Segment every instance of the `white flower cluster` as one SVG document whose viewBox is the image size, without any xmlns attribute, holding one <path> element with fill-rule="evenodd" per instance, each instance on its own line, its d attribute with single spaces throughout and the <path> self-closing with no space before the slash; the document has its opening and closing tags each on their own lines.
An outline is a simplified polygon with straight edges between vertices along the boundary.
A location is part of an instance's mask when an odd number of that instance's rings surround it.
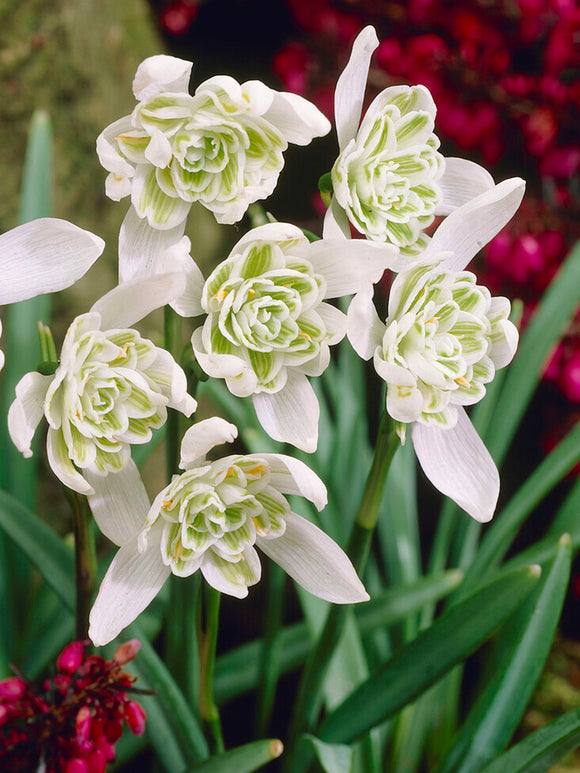
<svg viewBox="0 0 580 773">
<path fill-rule="evenodd" d="M 512 360 L 518 333 L 509 320 L 509 301 L 492 297 L 465 268 L 472 258 L 512 217 L 523 196 L 524 182 L 516 178 L 496 185 L 482 167 L 460 159 L 443 158 L 434 132 L 436 107 L 426 87 L 393 86 L 381 91 L 360 121 L 371 54 L 379 43 L 371 26 L 358 35 L 349 63 L 337 83 L 335 106 L 339 153 L 330 175 L 333 193 L 321 240 L 310 242 L 297 226 L 274 222 L 250 230 L 205 280 L 190 255 L 184 224 L 192 204 L 198 201 L 222 223 L 239 222 L 251 203 L 268 196 L 276 185 L 288 143 L 304 145 L 329 131 L 330 124 L 312 104 L 295 95 L 277 92 L 254 80 L 241 84 L 226 76 L 211 78 L 188 93 L 192 63 L 166 56 L 151 57 L 139 66 L 132 86 L 137 103 L 133 113 L 108 126 L 96 141 L 99 157 L 108 174 L 105 191 L 115 201 L 130 195 L 131 204 L 120 233 L 119 285 L 71 324 L 52 374 L 28 373 L 18 385 L 9 417 L 10 434 L 20 451 L 30 456 L 32 437 L 43 416 L 49 424 L 47 447 L 50 464 L 62 483 L 87 496 L 100 530 L 120 548 L 106 575 L 91 615 L 91 637 L 97 645 L 110 641 L 148 605 L 171 573 L 184 577 L 200 570 L 209 584 L 222 591 L 242 598 L 261 576 L 257 549 L 271 557 L 309 591 L 332 602 L 349 603 L 369 598 L 347 556 L 326 534 L 293 512 L 286 495 L 303 495 L 321 509 L 327 500 L 324 484 L 304 463 L 280 454 L 231 455 L 211 462 L 205 456 L 214 446 L 235 440 L 237 428 L 216 417 L 196 424 L 183 435 L 180 473 L 150 502 L 131 455 L 131 445 L 144 443 L 165 423 L 168 407 L 190 416 L 197 404 L 187 392 L 186 375 L 170 354 L 131 328 L 153 310 L 170 303 L 182 316 L 204 317 L 190 339 L 196 360 L 208 376 L 223 379 L 234 396 L 251 397 L 258 419 L 271 437 L 312 453 L 317 448 L 319 405 L 309 378 L 321 375 L 330 362 L 330 348 L 346 335 L 361 358 L 371 359 L 387 387 L 386 408 L 404 440 L 407 425 L 420 462 L 431 481 L 480 521 L 493 517 L 499 484 L 496 467 L 462 408 L 481 399 L 496 370 Z M 61 221 L 39 221 L 0 237 L 1 304 L 66 287 L 82 275 L 104 248 L 99 238 Z M 384 322 L 373 306 L 373 287 L 387 269 L 395 273 Z M 328 301 L 354 295 L 347 314 Z M 437 214 L 446 217 L 432 236 L 425 233 Z M 351 226 L 363 237 L 351 240 Z"/>
</svg>

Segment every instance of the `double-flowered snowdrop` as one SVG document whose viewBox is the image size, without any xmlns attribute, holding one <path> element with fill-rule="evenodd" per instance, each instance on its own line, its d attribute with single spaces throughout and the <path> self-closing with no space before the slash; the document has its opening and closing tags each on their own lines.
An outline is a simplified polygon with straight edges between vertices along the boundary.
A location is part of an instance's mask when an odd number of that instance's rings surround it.
<svg viewBox="0 0 580 773">
<path fill-rule="evenodd" d="M 372 290 L 365 290 L 354 299 L 349 309 L 348 336 L 356 351 L 365 359 L 373 358 L 375 369 L 387 385 L 386 410 L 400 425 L 402 435 L 407 424 L 411 425 L 412 442 L 423 470 L 434 485 L 479 521 L 487 521 L 492 517 L 499 492 L 499 477 L 494 463 L 462 407 L 478 402 L 485 395 L 485 384 L 493 380 L 495 370 L 509 364 L 515 352 L 518 339 L 517 328 L 509 321 L 510 303 L 505 297 L 492 298 L 487 288 L 477 285 L 475 276 L 465 268 L 474 255 L 507 223 L 519 206 L 524 190 L 524 181 L 514 178 L 477 197 L 454 212 L 441 224 L 424 252 L 396 276 L 390 292 L 387 317 L 384 323 L 379 319 L 372 302 Z"/>
<path fill-rule="evenodd" d="M 91 233 L 63 220 L 52 218 L 41 218 L 17 227 L 0 236 L 0 305 L 21 301 L 43 294 L 55 292 L 69 287 L 81 277 L 101 254 L 104 248 L 103 240 Z M 0 369 L 4 363 L 4 354 L 0 350 Z M 0 322 L 0 335 L 2 330 Z"/>
<path fill-rule="evenodd" d="M 355 293 L 380 279 L 385 269 L 397 266 L 398 256 L 396 248 L 360 240 L 321 240 L 311 244 L 298 227 L 283 223 L 270 223 L 252 230 L 235 245 L 228 258 L 218 265 L 199 290 L 200 310 L 207 315 L 204 324 L 194 332 L 191 343 L 201 368 L 211 377 L 224 378 L 230 391 L 240 397 L 251 396 L 260 423 L 271 437 L 310 452 L 316 450 L 318 435 L 319 404 L 307 376 L 319 376 L 328 366 L 331 346 L 342 339 L 346 330 L 346 315 L 325 300 Z"/>
<path fill-rule="evenodd" d="M 229 76 L 217 76 L 202 82 L 191 96 L 187 91 L 193 63 L 173 57 L 160 55 L 147 59 L 139 66 L 132 86 L 138 103 L 132 114 L 108 126 L 96 141 L 100 162 L 109 173 L 106 184 L 107 195 L 117 201 L 130 194 L 132 204 L 120 235 L 120 276 L 123 281 L 135 275 L 127 265 L 138 252 L 144 262 L 183 235 L 184 222 L 194 201 L 212 211 L 219 223 L 234 223 L 241 219 L 250 204 L 271 195 L 284 163 L 283 153 L 290 143 L 305 145 L 330 131 L 330 123 L 314 105 L 298 95 L 275 91 L 259 81 L 238 82 Z"/>
<path fill-rule="evenodd" d="M 364 28 L 355 41 L 350 59 L 337 84 L 335 99 L 335 115 L 340 153 L 331 171 L 333 198 L 325 220 L 325 234 L 332 234 L 338 227 L 346 236 L 350 235 L 350 225 L 371 240 L 386 241 L 399 247 L 404 254 L 417 254 L 426 246 L 427 240 L 424 231 L 434 220 L 435 215 L 443 215 L 493 186 L 493 178 L 481 167 L 464 159 L 444 158 L 438 149 L 440 143 L 434 132 L 436 106 L 428 90 L 423 86 L 396 85 L 386 88 L 372 101 L 359 125 L 371 55 L 379 44 L 374 27 Z"/>
<path fill-rule="evenodd" d="M 70 488 L 82 494 L 91 494 L 106 486 L 106 475 L 132 465 L 129 446 L 149 442 L 153 429 L 164 425 L 168 406 L 189 416 L 196 409 L 196 401 L 188 394 L 185 374 L 167 351 L 156 346 L 129 327 L 152 311 L 169 302 L 183 291 L 183 276 L 179 271 L 123 284 L 102 297 L 89 312 L 75 318 L 65 337 L 58 366 L 52 376 L 30 371 L 16 386 L 16 399 L 9 410 L 8 423 L 13 442 L 26 457 L 31 455 L 31 441 L 39 421 L 45 416 L 48 422 L 47 451 L 50 464 L 57 477 Z"/>
<path fill-rule="evenodd" d="M 249 587 L 260 581 L 261 569 L 257 548 L 275 561 L 297 582 L 314 595 L 334 603 L 364 602 L 368 596 L 349 559 L 337 544 L 311 522 L 292 512 L 285 495 L 298 495 L 307 498 L 320 510 L 326 505 L 326 489 L 321 480 L 302 462 L 281 454 L 232 455 L 210 462 L 205 456 L 214 446 L 235 440 L 237 427 L 215 416 L 192 426 L 182 440 L 180 467 L 184 470 L 150 503 L 136 468 L 130 467 L 107 478 L 107 491 L 89 496 L 90 507 L 101 530 L 120 547 L 107 572 L 90 615 L 90 637 L 97 646 L 107 643 L 135 619 L 155 597 L 170 574 L 186 577 L 200 570 L 207 582 L 219 591 L 240 598 L 247 596 Z"/>
</svg>

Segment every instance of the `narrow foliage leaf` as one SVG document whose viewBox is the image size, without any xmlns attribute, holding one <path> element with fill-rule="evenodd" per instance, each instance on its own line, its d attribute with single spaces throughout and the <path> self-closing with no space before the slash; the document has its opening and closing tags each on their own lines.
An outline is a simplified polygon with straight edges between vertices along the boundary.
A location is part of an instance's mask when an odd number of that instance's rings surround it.
<svg viewBox="0 0 580 773">
<path fill-rule="evenodd" d="M 244 745 L 208 760 L 201 764 L 188 769 L 188 773 L 252 773 L 278 757 L 282 754 L 283 746 L 278 739 L 266 739 Z"/>
</svg>

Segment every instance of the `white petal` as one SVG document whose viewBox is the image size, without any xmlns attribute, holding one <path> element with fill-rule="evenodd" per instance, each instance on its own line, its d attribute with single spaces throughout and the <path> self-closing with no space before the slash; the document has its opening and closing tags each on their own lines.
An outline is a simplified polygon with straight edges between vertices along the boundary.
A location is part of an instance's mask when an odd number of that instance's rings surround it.
<svg viewBox="0 0 580 773">
<path fill-rule="evenodd" d="M 203 309 L 201 305 L 201 296 L 205 280 L 198 266 L 190 255 L 191 245 L 189 238 L 185 236 L 162 253 L 157 264 L 157 273 L 169 273 L 175 271 L 183 271 L 184 289 L 182 294 L 170 304 L 179 315 L 185 317 L 197 316 L 203 313 Z"/>
<path fill-rule="evenodd" d="M 450 157 L 445 159 L 445 165 L 443 173 L 438 183 L 442 191 L 442 199 L 436 210 L 436 215 L 448 215 L 457 208 L 479 195 L 495 187 L 493 178 L 486 169 L 480 165 L 466 159 Z"/>
<path fill-rule="evenodd" d="M 121 227 L 119 237 L 119 281 L 123 282 L 143 276 L 147 276 L 156 273 L 158 263 L 164 252 L 177 243 L 183 236 L 185 228 L 185 220 L 173 228 L 165 230 L 154 229 L 148 223 L 146 218 L 140 218 L 131 205 Z"/>
<path fill-rule="evenodd" d="M 193 62 L 166 55 L 157 55 L 145 59 L 138 67 L 133 83 L 133 92 L 137 100 L 147 100 L 161 92 L 188 92 L 188 86 Z"/>
<path fill-rule="evenodd" d="M 89 636 L 96 646 L 103 646 L 112 640 L 140 614 L 157 595 L 170 573 L 169 568 L 163 564 L 159 543 L 162 529 L 155 529 L 150 534 L 148 546 L 145 552 L 139 554 L 136 536 L 118 551 L 105 576 L 90 614 Z"/>
<path fill-rule="evenodd" d="M 96 143 L 96 148 L 100 163 L 105 169 L 114 175 L 119 178 L 131 178 L 134 174 L 134 168 L 121 154 L 117 148 L 115 141 L 122 133 L 133 131 L 131 116 L 127 115 L 108 126 L 98 137 Z M 111 196 L 116 200 L 120 200 L 121 197 Z"/>
<path fill-rule="evenodd" d="M 42 375 L 36 372 L 29 372 L 19 381 L 16 387 L 16 398 L 9 408 L 8 417 L 8 428 L 11 439 L 18 450 L 27 458 L 32 457 L 31 443 L 37 427 L 44 414 L 44 402 L 48 388 L 53 380 L 52 376 Z"/>
<path fill-rule="evenodd" d="M 40 294 L 56 292 L 70 286 L 84 274 L 101 254 L 105 246 L 104 241 L 97 236 L 66 221 L 53 218 L 41 218 L 17 227 L 0 236 L 0 305 L 24 300 Z"/>
<path fill-rule="evenodd" d="M 212 417 L 193 425 L 187 430 L 182 439 L 181 449 L 180 468 L 186 470 L 202 459 L 216 445 L 233 442 L 238 434 L 237 427 L 221 418 L 217 417 Z"/>
<path fill-rule="evenodd" d="M 181 293 L 183 286 L 183 275 L 179 272 L 172 272 L 129 281 L 117 286 L 96 301 L 90 311 L 99 313 L 101 317 L 101 329 L 106 330 L 114 328 L 128 328 L 155 310 L 167 304 Z"/>
<path fill-rule="evenodd" d="M 313 503 L 319 512 L 327 505 L 327 491 L 323 482 L 309 466 L 299 460 L 287 455 L 270 453 L 259 453 L 260 457 L 268 462 L 271 476 L 268 484 L 283 494 L 303 496 Z"/>
<path fill-rule="evenodd" d="M 176 362 L 172 355 L 163 348 L 157 347 L 155 361 L 149 366 L 148 373 L 160 383 L 164 385 L 161 390 L 163 395 L 168 399 L 168 407 L 176 409 L 188 417 L 197 409 L 197 402 L 187 391 L 188 386 L 184 371 Z"/>
<path fill-rule="evenodd" d="M 501 329 L 504 336 L 499 340 L 494 336 L 493 344 L 488 354 L 496 369 L 502 368 L 509 364 L 513 358 L 517 349 L 519 337 L 519 333 L 516 327 L 507 317 L 509 315 L 510 303 L 508 299 L 502 296 L 492 297 L 488 314 L 488 318 L 492 319 L 500 315 L 505 315 L 506 318 L 501 322 Z"/>
<path fill-rule="evenodd" d="M 264 553 L 277 563 L 298 583 L 312 594 L 332 603 L 353 603 L 367 601 L 369 597 L 354 568 L 347 555 L 331 538 L 315 525 L 291 511 L 285 516 L 286 530 L 281 537 L 269 540 L 258 537 L 256 543 Z"/>
<path fill-rule="evenodd" d="M 252 229 L 245 234 L 236 244 L 232 249 L 229 256 L 240 254 L 247 245 L 260 241 L 279 243 L 282 249 L 291 246 L 308 246 L 308 239 L 298 227 L 288 223 L 280 222 L 274 222 L 262 225 Z"/>
<path fill-rule="evenodd" d="M 218 563 L 219 560 L 211 550 L 206 551 L 201 568 L 202 573 L 205 579 L 212 587 L 221 592 L 239 598 L 245 598 L 248 594 L 248 585 L 256 584 L 259 580 L 261 576 L 261 566 L 258 554 L 252 546 L 245 549 L 243 554 L 251 574 L 249 581 L 247 577 L 240 578 L 239 582 L 234 581 L 232 577 L 227 577 L 222 568 Z M 232 566 L 235 572 L 235 563 Z"/>
<path fill-rule="evenodd" d="M 65 444 L 60 430 L 56 430 L 49 426 L 47 436 L 47 457 L 51 468 L 58 479 L 66 486 L 74 491 L 86 495 L 92 494 L 94 490 L 74 466 L 70 458 L 68 449 Z"/>
<path fill-rule="evenodd" d="M 360 120 L 371 56 L 379 43 L 375 29 L 371 26 L 367 26 L 359 34 L 354 43 L 350 58 L 337 83 L 335 95 L 335 117 L 340 151 L 356 136 Z"/>
<path fill-rule="evenodd" d="M 108 539 L 120 546 L 129 542 L 143 527 L 150 505 L 150 501 L 138 470 L 134 462 L 130 460 L 120 472 L 101 475 L 89 470 L 84 471 L 85 478 L 92 486 L 94 493 L 88 496 L 89 505 L 100 530 Z"/>
<path fill-rule="evenodd" d="M 333 298 L 356 293 L 368 284 L 378 282 L 387 268 L 392 269 L 399 264 L 399 250 L 392 245 L 382 244 L 361 239 L 325 239 L 310 244 L 307 256 L 315 271 L 325 277 L 327 284 L 325 298 Z"/>
<path fill-rule="evenodd" d="M 326 340 L 329 345 L 334 345 L 340 342 L 346 334 L 347 318 L 346 314 L 335 307 L 327 303 L 321 303 L 316 307 L 316 312 L 321 318 L 326 328 L 328 338 Z M 329 363 L 323 369 L 324 371 Z"/>
<path fill-rule="evenodd" d="M 287 381 L 283 389 L 273 394 L 265 393 L 260 393 L 253 395 L 252 399 L 258 419 L 264 429 L 273 439 L 289 443 L 309 453 L 315 452 L 318 442 L 318 426 L 320 411 L 318 401 L 312 387 L 304 375 L 295 373 L 289 369 Z"/>
<path fill-rule="evenodd" d="M 327 135 L 331 128 L 329 121 L 315 105 L 298 95 L 285 92 L 274 92 L 274 96 L 271 106 L 263 116 L 280 130 L 287 141 L 299 145 L 306 145 L 311 142 L 313 138 Z"/>
<path fill-rule="evenodd" d="M 344 238 L 348 239 L 352 238 L 348 218 L 345 211 L 338 202 L 335 195 L 333 196 L 324 218 L 323 229 L 323 238 L 336 239 Z"/>
<path fill-rule="evenodd" d="M 448 252 L 453 253 L 441 264 L 446 270 L 462 271 L 485 244 L 486 244 L 506 225 L 518 208 L 524 194 L 525 184 L 521 178 L 510 178 L 455 210 L 441 223 L 423 254 L 425 258 L 436 258 L 439 254 Z"/>
<path fill-rule="evenodd" d="M 381 344 L 386 328 L 385 324 L 380 320 L 372 300 L 373 296 L 373 288 L 368 286 L 355 296 L 350 304 L 347 315 L 347 336 L 353 348 L 362 359 L 368 360 L 373 356 L 376 349 Z"/>
<path fill-rule="evenodd" d="M 229 390 L 236 396 L 245 397 L 253 394 L 257 386 L 257 377 L 249 364 L 236 355 L 222 354 L 208 354 L 205 350 L 202 339 L 203 329 L 199 328 L 194 331 L 191 341 L 195 356 L 200 366 L 206 374 L 212 377 L 225 379 Z"/>
<path fill-rule="evenodd" d="M 169 163 L 173 154 L 171 144 L 166 136 L 160 131 L 154 130 L 151 135 L 151 139 L 147 146 L 144 154 L 148 161 L 158 168 L 165 168 Z"/>
<path fill-rule="evenodd" d="M 457 424 L 451 429 L 442 429 L 415 423 L 412 432 L 412 437 L 415 450 L 423 471 L 435 487 L 444 494 L 452 499 L 475 519 L 481 522 L 489 521 L 494 513 L 499 493 L 499 476 L 496 466 L 483 442 L 475 430 L 464 409 L 458 406 L 457 413 Z"/>
</svg>

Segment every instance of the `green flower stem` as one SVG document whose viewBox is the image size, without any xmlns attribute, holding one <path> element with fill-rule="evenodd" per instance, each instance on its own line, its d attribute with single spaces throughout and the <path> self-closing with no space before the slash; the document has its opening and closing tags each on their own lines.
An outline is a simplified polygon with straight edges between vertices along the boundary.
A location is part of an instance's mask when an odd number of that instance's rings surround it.
<svg viewBox="0 0 580 773">
<path fill-rule="evenodd" d="M 359 576 L 363 575 L 375 527 L 384 486 L 389 468 L 395 452 L 400 444 L 394 423 L 385 412 L 380 423 L 373 460 L 348 545 L 347 552 Z M 290 742 L 294 743 L 303 732 L 309 730 L 314 726 L 320 703 L 320 695 L 325 675 L 333 653 L 338 643 L 351 608 L 350 605 L 331 605 L 324 626 L 314 649 L 308 658 L 300 685 L 289 733 Z"/>
<path fill-rule="evenodd" d="M 75 544 L 75 571 L 76 593 L 76 639 L 81 640 L 88 639 L 89 615 L 96 578 L 96 556 L 94 538 L 87 499 L 83 496 L 66 489 L 66 493 L 73 511 L 73 525 Z"/>
<path fill-rule="evenodd" d="M 271 719 L 277 681 L 280 673 L 280 654 L 283 604 L 286 575 L 282 569 L 272 562 L 269 566 L 269 575 L 267 606 L 265 618 L 265 626 L 263 643 L 260 655 L 260 670 L 258 694 L 257 732 L 256 737 L 267 735 L 270 719 Z"/>
<path fill-rule="evenodd" d="M 186 578 L 170 575 L 170 593 L 165 642 L 165 657 L 166 663 L 170 664 L 173 677 L 180 686 L 192 709 L 196 712 L 199 693 L 199 657 L 196 626 L 196 613 L 200 584 L 199 572 Z"/>
<path fill-rule="evenodd" d="M 213 696 L 213 683 L 219 615 L 220 593 L 205 582 L 202 587 L 203 601 L 203 609 L 197 617 L 200 670 L 200 688 L 199 701 L 200 713 L 204 729 L 212 754 L 221 754 L 224 750 L 224 745 L 219 711 Z"/>
<path fill-rule="evenodd" d="M 172 476 L 177 472 L 180 458 L 181 428 L 181 414 L 175 410 L 169 408 L 166 425 L 166 463 L 167 479 L 171 480 Z M 182 349 L 181 335 L 182 319 L 170 306 L 165 306 L 164 311 L 165 348 L 178 362 Z"/>
</svg>

